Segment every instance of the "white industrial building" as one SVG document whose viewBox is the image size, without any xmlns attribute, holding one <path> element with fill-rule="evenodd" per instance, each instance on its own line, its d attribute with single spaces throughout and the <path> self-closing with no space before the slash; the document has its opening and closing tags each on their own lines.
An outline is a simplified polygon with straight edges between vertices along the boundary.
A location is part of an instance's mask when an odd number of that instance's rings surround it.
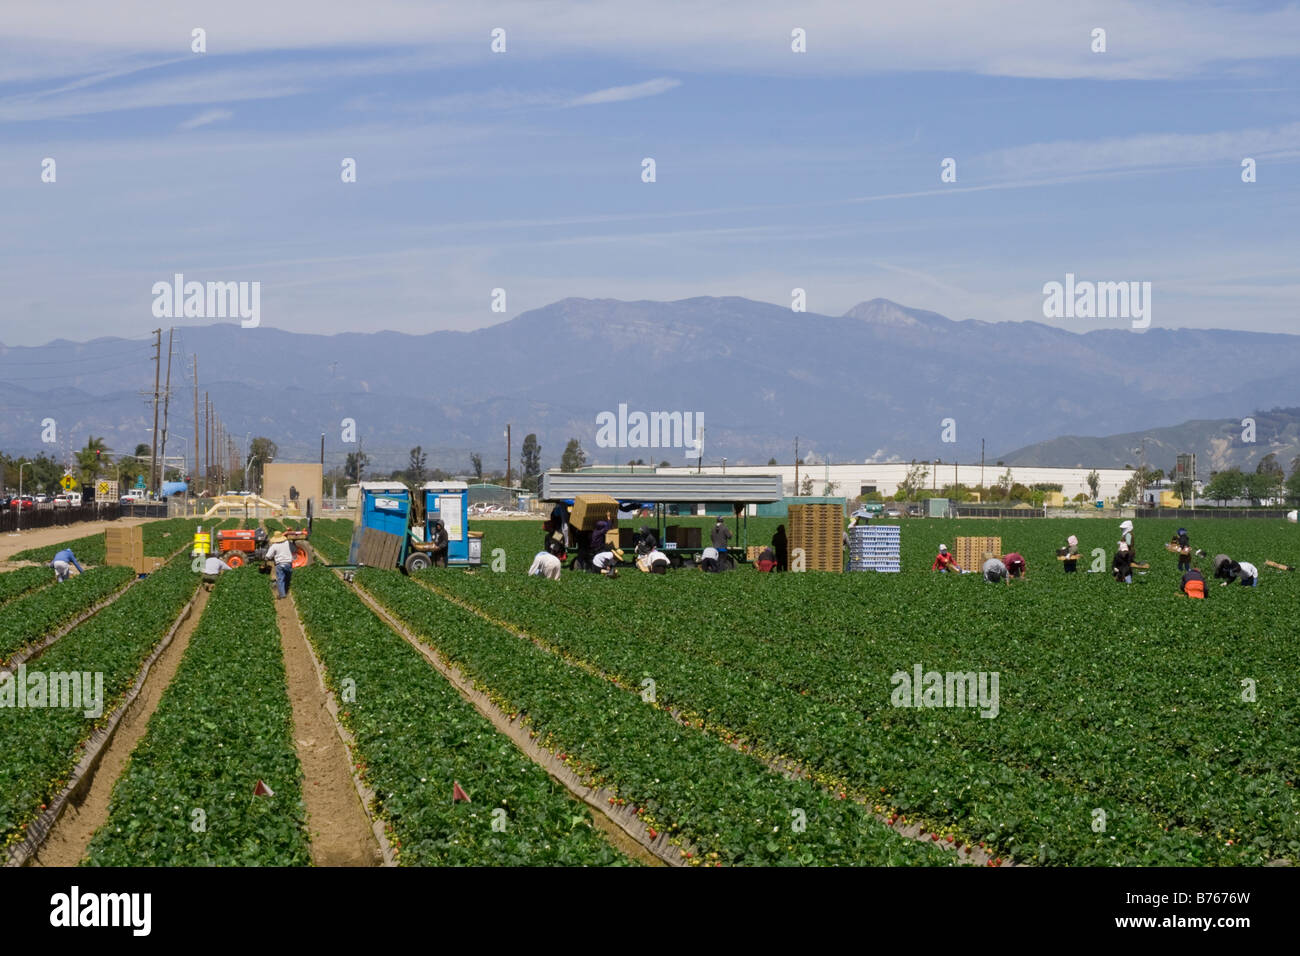
<svg viewBox="0 0 1300 956">
<path fill-rule="evenodd" d="M 929 462 L 925 487 L 939 489 L 954 482 L 967 487 L 995 485 L 1009 468 L 1013 482 L 1031 487 L 1035 484 L 1060 484 L 1066 500 L 1079 494 L 1090 495 L 1086 479 L 1092 468 L 1071 468 L 980 465 Z M 813 495 L 829 494 L 851 498 L 874 491 L 888 498 L 894 495 L 912 467 L 910 463 L 829 464 L 823 463 L 798 465 L 798 483 L 811 474 Z M 787 495 L 796 495 L 796 467 L 792 465 L 746 466 L 726 466 L 726 474 L 781 474 Z M 1114 498 L 1133 473 L 1130 469 L 1098 468 L 1100 498 Z M 653 469 L 660 474 L 696 473 L 696 466 Z M 708 474 L 725 473 L 722 465 L 704 465 L 702 471 Z M 926 497 L 924 491 L 916 497 Z"/>
</svg>

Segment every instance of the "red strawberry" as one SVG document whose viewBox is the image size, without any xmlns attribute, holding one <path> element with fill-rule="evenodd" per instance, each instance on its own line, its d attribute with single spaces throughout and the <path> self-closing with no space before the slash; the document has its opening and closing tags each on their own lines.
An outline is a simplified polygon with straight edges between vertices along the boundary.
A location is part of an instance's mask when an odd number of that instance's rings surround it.
<svg viewBox="0 0 1300 956">
<path fill-rule="evenodd" d="M 648 829 L 648 834 L 651 840 L 657 839 L 658 834 L 656 830 L 652 827 Z"/>
<path fill-rule="evenodd" d="M 954 842 L 954 836 L 950 834 L 946 838 L 948 843 L 950 843 L 950 844 Z"/>
</svg>

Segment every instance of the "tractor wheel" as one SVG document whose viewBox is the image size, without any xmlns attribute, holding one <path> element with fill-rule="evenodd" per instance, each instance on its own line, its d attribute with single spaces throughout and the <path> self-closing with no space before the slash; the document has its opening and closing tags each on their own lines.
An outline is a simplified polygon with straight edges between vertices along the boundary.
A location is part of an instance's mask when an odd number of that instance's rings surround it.
<svg viewBox="0 0 1300 956">
<path fill-rule="evenodd" d="M 427 569 L 432 565 L 432 560 L 428 554 L 421 552 L 412 552 L 406 559 L 404 564 L 405 570 L 409 573 L 413 573 Z"/>
<path fill-rule="evenodd" d="M 293 559 L 291 567 L 295 570 L 305 567 L 310 563 L 310 555 L 307 549 L 298 543 L 291 543 L 291 551 Z"/>
<path fill-rule="evenodd" d="M 221 560 L 223 561 L 233 569 L 244 566 L 247 562 L 246 556 L 244 552 L 234 550 L 230 550 L 221 554 Z"/>
</svg>

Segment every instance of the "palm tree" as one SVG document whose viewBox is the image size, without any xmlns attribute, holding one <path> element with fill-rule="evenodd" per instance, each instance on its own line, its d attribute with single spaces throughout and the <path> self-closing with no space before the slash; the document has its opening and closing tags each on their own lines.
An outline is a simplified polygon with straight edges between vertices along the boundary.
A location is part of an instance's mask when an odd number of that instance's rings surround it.
<svg viewBox="0 0 1300 956">
<path fill-rule="evenodd" d="M 87 445 L 76 453 L 77 465 L 80 470 L 83 483 L 90 484 L 97 479 L 104 465 L 103 456 L 112 450 L 105 445 L 103 437 L 96 437 L 92 435 L 88 437 Z"/>
</svg>

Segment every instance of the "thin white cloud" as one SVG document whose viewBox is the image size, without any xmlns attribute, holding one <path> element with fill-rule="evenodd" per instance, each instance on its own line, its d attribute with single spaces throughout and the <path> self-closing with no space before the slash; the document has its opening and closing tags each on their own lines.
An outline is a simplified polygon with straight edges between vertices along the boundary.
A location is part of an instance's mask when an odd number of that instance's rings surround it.
<svg viewBox="0 0 1300 956">
<path fill-rule="evenodd" d="M 127 51 L 169 55 L 188 54 L 191 29 L 200 23 L 207 31 L 210 54 L 338 49 L 434 49 L 442 62 L 481 62 L 489 53 L 491 27 L 507 28 L 509 59 L 614 56 L 625 62 L 656 63 L 659 69 L 797 75 L 860 75 L 901 70 L 969 72 L 1002 76 L 1105 79 L 1168 78 L 1241 70 L 1241 65 L 1292 56 L 1300 46 L 1300 7 L 1293 3 L 1252 8 L 1207 0 L 1095 0 L 1069 5 L 1030 0 L 916 0 L 900 5 L 851 4 L 838 0 L 724 0 L 701 5 L 695 0 L 607 0 L 598 4 L 576 0 L 498 0 L 488 19 L 478 5 L 439 0 L 370 0 L 361 8 L 351 0 L 231 0 L 206 7 L 199 16 L 184 3 L 161 7 L 153 0 L 64 0 L 59 4 L 8 4 L 0 56 L 0 78 L 71 76 L 98 69 Z M 1107 53 L 1092 53 L 1090 33 L 1099 26 L 1107 30 Z M 791 29 L 797 26 L 807 31 L 807 53 L 791 52 Z"/>
<path fill-rule="evenodd" d="M 1202 133 L 1146 133 L 1125 137 L 1091 140 L 1066 140 L 1029 144 L 990 152 L 974 158 L 976 162 L 986 165 L 998 175 L 1033 176 L 1049 173 L 1073 174 L 1167 166 L 1190 166 L 1214 163 L 1238 164 L 1245 157 L 1291 158 L 1300 154 L 1300 121 L 1273 128 L 1248 129 Z"/>
<path fill-rule="evenodd" d="M 188 130 L 197 128 L 228 119 L 234 116 L 232 111 L 224 109 L 214 109 L 202 112 L 179 124 L 178 129 Z"/>
<path fill-rule="evenodd" d="M 658 95 L 681 85 L 681 80 L 663 77 L 636 84 L 611 87 L 577 97 L 568 102 L 567 106 L 576 106 L 611 103 Z"/>
</svg>

